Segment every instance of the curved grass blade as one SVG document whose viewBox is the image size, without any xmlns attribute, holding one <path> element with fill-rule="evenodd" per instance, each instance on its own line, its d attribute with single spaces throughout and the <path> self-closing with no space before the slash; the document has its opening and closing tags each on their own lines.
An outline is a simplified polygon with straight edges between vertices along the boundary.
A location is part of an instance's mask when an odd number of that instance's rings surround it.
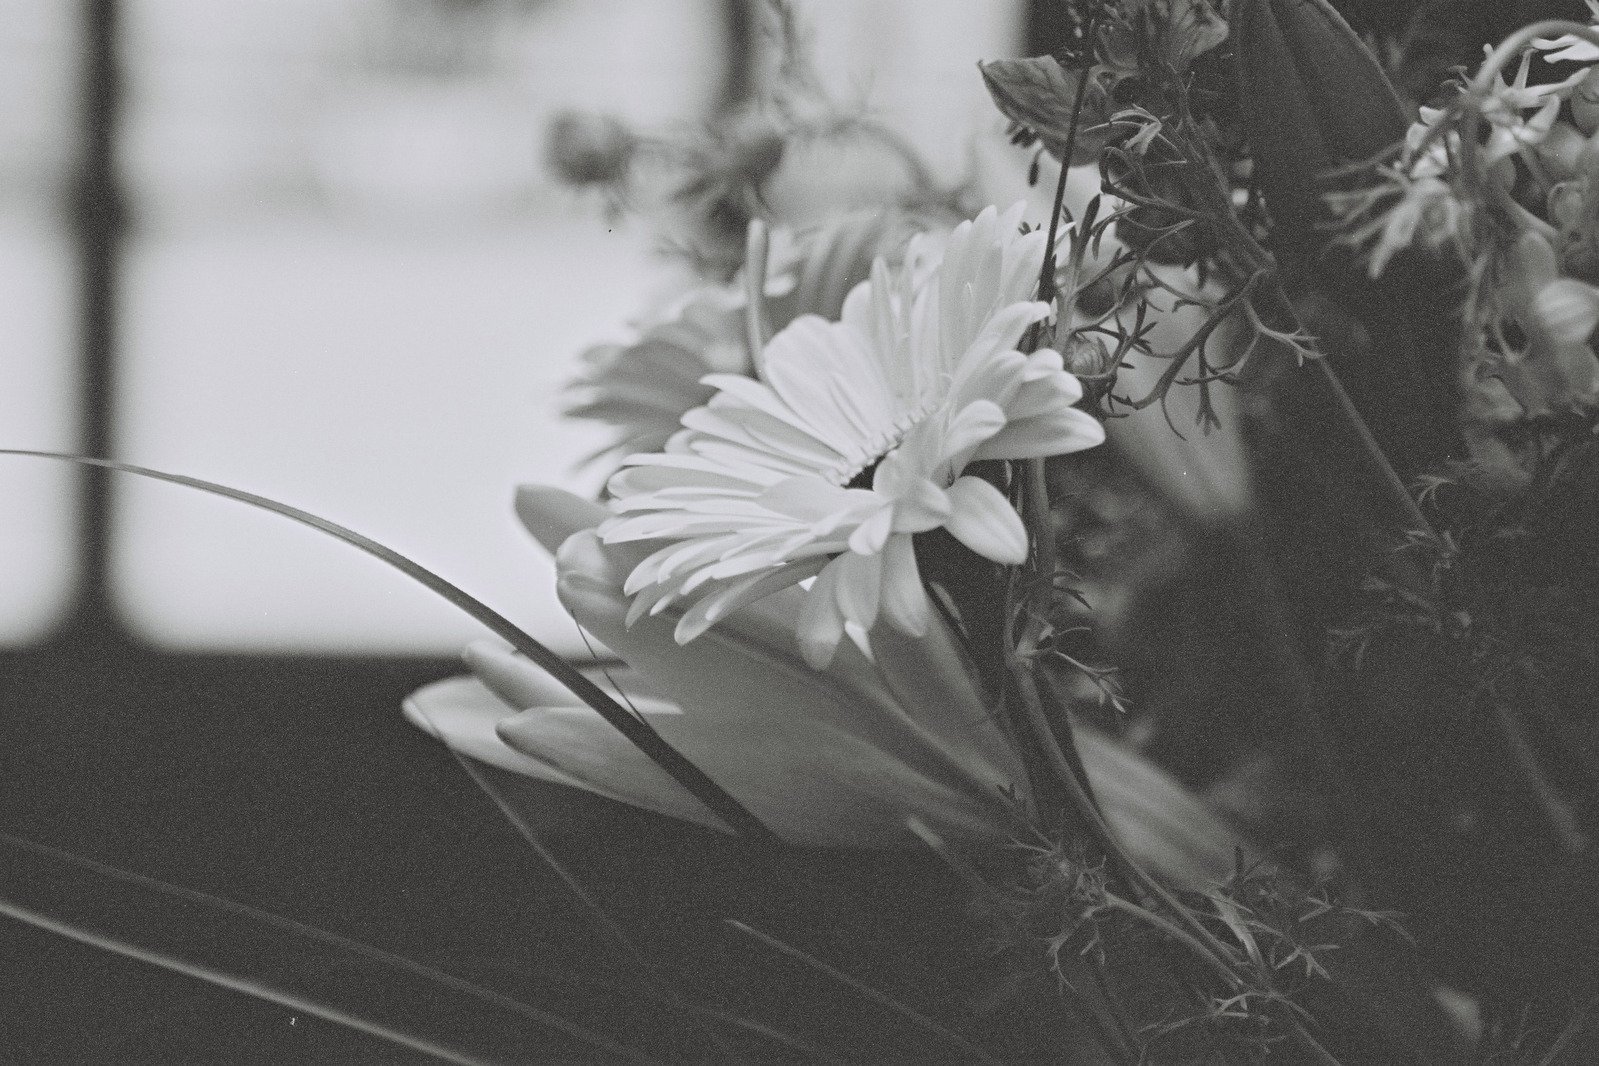
<svg viewBox="0 0 1599 1066">
<path fill-rule="evenodd" d="M 487 767 L 480 768 L 471 758 L 450 748 L 451 753 L 467 775 L 490 799 L 535 853 L 594 917 L 595 923 L 608 939 L 618 955 L 631 963 L 642 988 L 646 993 L 686 1013 L 692 1013 L 686 1004 L 657 973 L 655 966 L 636 945 L 619 923 L 606 912 L 577 878 L 544 843 L 516 806 L 494 783 Z M 736 1061 L 731 1051 L 711 1028 L 701 1025 L 701 1031 L 709 1044 L 729 1061 Z"/>
<path fill-rule="evenodd" d="M 730 1063 L 740 1059 L 707 1022 L 715 1022 L 726 1027 L 750 1033 L 787 1050 L 800 1052 L 808 1062 L 835 1064 L 842 1061 L 814 1045 L 758 1021 L 684 998 L 659 976 L 654 965 L 617 920 L 612 917 L 572 871 L 547 846 L 511 796 L 496 782 L 500 772 L 450 749 L 465 773 L 490 799 L 527 844 L 594 917 L 595 922 L 617 951 L 635 970 L 643 993 L 691 1016 L 708 1043 Z"/>
<path fill-rule="evenodd" d="M 268 511 L 322 532 L 383 561 L 455 605 L 541 667 L 608 722 L 735 831 L 754 840 L 776 844 L 777 838 L 753 814 L 640 718 L 627 711 L 577 669 L 493 609 L 421 565 L 378 542 L 334 522 L 282 502 L 217 483 L 111 460 L 38 450 L 0 449 L 0 455 L 40 458 L 102 468 L 195 489 Z"/>
<path fill-rule="evenodd" d="M 1575 1012 L 1542 1058 L 1538 1061 L 1538 1066 L 1555 1066 L 1567 1048 L 1586 1026 L 1596 1007 L 1599 1007 L 1599 997 L 1589 999 L 1580 1009 Z"/>
<path fill-rule="evenodd" d="M 234 902 L 163 882 L 0 832 L 0 915 L 100 949 L 311 1015 L 447 1062 L 468 1065 L 527 1061 L 549 1045 L 554 1034 L 622 1062 L 649 1063 L 653 1059 L 609 1037 L 583 1028 L 554 1014 L 374 947 Z"/>
<path fill-rule="evenodd" d="M 868 1000 L 899 1016 L 917 1027 L 953 1045 L 970 1057 L 970 1061 L 997 1066 L 998 1062 L 989 1054 L 952 1031 L 891 996 L 871 987 L 800 949 L 736 919 L 727 918 L 723 921 L 727 926 L 750 937 L 778 954 L 831 978 Z"/>
</svg>

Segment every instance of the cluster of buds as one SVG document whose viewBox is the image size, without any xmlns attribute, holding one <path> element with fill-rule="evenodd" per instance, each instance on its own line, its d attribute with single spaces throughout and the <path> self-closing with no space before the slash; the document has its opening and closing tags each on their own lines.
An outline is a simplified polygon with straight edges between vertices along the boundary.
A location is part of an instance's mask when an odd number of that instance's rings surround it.
<svg viewBox="0 0 1599 1066">
<path fill-rule="evenodd" d="M 1334 193 L 1330 198 L 1345 220 L 1345 240 L 1365 250 L 1373 278 L 1382 274 L 1394 256 L 1412 248 L 1455 253 L 1466 267 L 1461 360 L 1462 430 L 1475 461 L 1496 482 L 1511 489 L 1527 482 L 1529 457 L 1516 444 L 1575 414 L 1586 424 L 1599 404 L 1599 360 L 1591 341 L 1599 324 L 1599 6 L 1593 4 L 1596 25 L 1552 22 L 1528 26 L 1489 52 L 1483 66 L 1439 109 L 1423 108 L 1396 161 L 1377 168 L 1378 182 L 1359 190 Z M 1541 84 L 1529 84 L 1538 54 L 1556 70 L 1577 63 L 1577 69 Z"/>
</svg>

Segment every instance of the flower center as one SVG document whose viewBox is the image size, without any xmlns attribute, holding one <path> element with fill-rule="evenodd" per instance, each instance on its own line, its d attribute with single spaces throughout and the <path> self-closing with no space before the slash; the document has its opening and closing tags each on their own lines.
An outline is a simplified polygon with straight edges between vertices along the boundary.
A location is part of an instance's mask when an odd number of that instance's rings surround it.
<svg viewBox="0 0 1599 1066">
<path fill-rule="evenodd" d="M 875 471 L 879 463 L 904 440 L 907 434 L 929 415 L 936 406 L 936 400 L 931 398 L 921 402 L 897 417 L 891 426 L 856 451 L 860 459 L 856 462 L 840 464 L 823 473 L 823 477 L 836 485 L 846 488 L 870 489 Z"/>
</svg>

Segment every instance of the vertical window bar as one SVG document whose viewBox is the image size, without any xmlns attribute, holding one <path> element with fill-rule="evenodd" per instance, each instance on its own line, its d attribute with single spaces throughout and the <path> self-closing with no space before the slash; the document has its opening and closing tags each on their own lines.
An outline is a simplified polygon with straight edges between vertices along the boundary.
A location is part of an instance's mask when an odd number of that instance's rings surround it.
<svg viewBox="0 0 1599 1066">
<path fill-rule="evenodd" d="M 116 147 L 121 105 L 121 75 L 117 52 L 118 0 L 84 0 L 81 4 L 78 151 L 69 205 L 78 289 L 77 346 L 79 377 L 80 446 L 85 455 L 110 456 L 113 450 L 117 311 L 126 207 L 116 168 Z M 108 632 L 113 622 L 109 601 L 110 526 L 110 471 L 90 468 L 81 472 L 78 541 L 80 555 L 79 584 L 72 622 L 79 633 Z"/>
<path fill-rule="evenodd" d="M 723 0 L 724 43 L 725 55 L 719 109 L 728 112 L 754 95 L 757 74 L 755 63 L 759 17 L 755 8 L 764 0 Z"/>
</svg>

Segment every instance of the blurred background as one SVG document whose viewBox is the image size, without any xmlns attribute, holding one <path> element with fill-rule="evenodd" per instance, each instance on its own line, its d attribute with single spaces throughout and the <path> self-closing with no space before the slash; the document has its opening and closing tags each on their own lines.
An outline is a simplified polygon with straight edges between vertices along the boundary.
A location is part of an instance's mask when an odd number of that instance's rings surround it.
<svg viewBox="0 0 1599 1066">
<path fill-rule="evenodd" d="M 95 454 L 217 480 L 336 519 L 416 558 L 564 651 L 582 647 L 552 599 L 552 570 L 511 516 L 513 486 L 535 480 L 595 489 L 601 472 L 581 465 L 605 431 L 558 419 L 559 391 L 589 344 L 622 338 L 629 321 L 684 283 L 649 231 L 552 179 L 540 155 L 550 118 L 573 107 L 665 132 L 704 122 L 752 94 L 763 76 L 755 0 L 0 0 L 0 446 Z M 482 633 L 448 606 L 372 560 L 284 520 L 186 490 L 19 458 L 0 460 L 0 832 L 286 915 L 472 976 L 507 972 L 578 1008 L 607 1001 L 591 984 L 604 939 L 446 755 L 401 722 L 398 701 L 418 685 L 456 672 L 459 647 Z M 392 1048 L 0 918 L 0 1062 L 395 1062 Z M 1022 51 L 1048 6 L 1006 0 L 806 0 L 801 6 L 828 89 L 871 106 L 953 180 L 969 168 L 968 138 L 1003 139 L 973 64 Z M 670 826 L 653 826 L 658 854 L 642 854 L 637 815 L 555 795 L 588 828 L 575 862 L 647 864 L 659 878 L 700 884 L 718 875 Z M 86 881 L 55 901 L 62 913 L 92 921 L 116 908 Z M 0 846 L 0 892 L 43 883 L 23 853 Z M 877 180 L 868 158 L 811 173 Z"/>
<path fill-rule="evenodd" d="M 556 394 L 585 345 L 613 338 L 674 281 L 646 232 L 554 182 L 540 160 L 543 128 L 565 108 L 611 114 L 638 128 L 673 129 L 713 116 L 758 78 L 750 5 L 739 0 L 240 0 L 223 5 L 166 0 L 41 5 L 5 0 L 1 45 L 7 106 L 0 120 L 0 216 L 6 229 L 0 283 L 7 328 L 0 420 L 6 445 L 94 452 L 225 482 L 289 501 L 372 534 L 487 598 L 547 640 L 571 644 L 573 634 L 550 612 L 549 575 L 509 516 L 510 488 L 531 479 L 595 488 L 599 476 L 575 468 L 603 439 L 596 427 L 558 421 Z M 292 525 L 184 491 L 96 477 L 86 505 L 75 474 L 12 460 L 1 469 L 0 641 L 37 642 L 89 606 L 131 637 L 163 648 L 447 654 L 475 632 L 449 608 L 378 565 Z M 964 138 L 999 129 L 973 69 L 977 58 L 1015 52 L 1023 21 L 1020 3 L 806 2 L 822 75 L 843 97 L 867 99 L 952 177 L 966 165 Z M 107 33 L 97 65 L 88 37 Z"/>
</svg>

